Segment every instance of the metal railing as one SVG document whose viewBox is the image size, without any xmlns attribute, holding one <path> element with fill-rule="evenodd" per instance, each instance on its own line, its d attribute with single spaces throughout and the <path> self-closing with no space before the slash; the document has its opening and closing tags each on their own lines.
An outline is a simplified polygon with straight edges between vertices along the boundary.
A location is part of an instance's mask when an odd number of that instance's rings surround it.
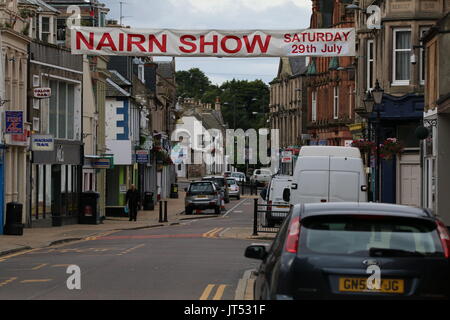
<svg viewBox="0 0 450 320">
<path fill-rule="evenodd" d="M 254 199 L 254 208 L 253 231 L 253 235 L 256 236 L 260 233 L 278 233 L 281 224 L 284 219 L 289 213 L 285 211 L 277 211 L 272 209 L 274 209 L 273 205 L 263 204 L 259 203 L 259 199 Z M 277 222 L 272 222 L 271 219 L 276 218 Z"/>
</svg>

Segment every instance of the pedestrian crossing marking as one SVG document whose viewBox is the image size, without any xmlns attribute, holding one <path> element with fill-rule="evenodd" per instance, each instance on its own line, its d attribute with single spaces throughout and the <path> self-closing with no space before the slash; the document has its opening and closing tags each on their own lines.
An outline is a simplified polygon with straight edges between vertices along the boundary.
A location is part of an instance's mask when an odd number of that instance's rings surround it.
<svg viewBox="0 0 450 320">
<path fill-rule="evenodd" d="M 227 286 L 227 285 L 222 284 L 218 285 L 214 284 L 208 284 L 207 286 L 200 297 L 199 300 L 208 300 L 211 294 L 214 290 L 217 285 L 217 288 L 213 297 L 212 295 L 212 300 L 221 300 L 223 296 L 225 290 Z"/>
<path fill-rule="evenodd" d="M 2 282 L 0 282 L 0 287 L 2 287 L 18 279 L 17 277 L 14 277 L 10 278 Z"/>
</svg>

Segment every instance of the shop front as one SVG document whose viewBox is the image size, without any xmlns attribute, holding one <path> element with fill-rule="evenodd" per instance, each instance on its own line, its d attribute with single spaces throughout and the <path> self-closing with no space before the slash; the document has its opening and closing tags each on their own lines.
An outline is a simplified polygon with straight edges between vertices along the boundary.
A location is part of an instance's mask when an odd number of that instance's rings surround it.
<svg viewBox="0 0 450 320">
<path fill-rule="evenodd" d="M 52 151 L 33 151 L 32 168 L 32 193 L 31 227 L 58 226 L 78 223 L 78 214 L 79 196 L 82 191 L 82 145 L 78 142 L 72 141 L 54 140 L 54 147 Z"/>
</svg>

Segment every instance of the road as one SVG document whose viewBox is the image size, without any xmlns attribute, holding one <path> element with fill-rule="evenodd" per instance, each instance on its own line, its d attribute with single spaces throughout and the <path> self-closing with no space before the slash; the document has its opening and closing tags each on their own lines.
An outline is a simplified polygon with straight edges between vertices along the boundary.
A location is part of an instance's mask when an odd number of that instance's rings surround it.
<svg viewBox="0 0 450 320">
<path fill-rule="evenodd" d="M 257 268 L 258 262 L 247 259 L 243 255 L 245 248 L 254 241 L 243 239 L 235 239 L 220 237 L 230 228 L 252 226 L 252 199 L 238 201 L 233 201 L 225 207 L 229 210 L 220 218 L 189 220 L 178 225 L 149 229 L 117 232 L 56 247 L 43 248 L 7 257 L 0 258 L 0 299 L 35 299 L 39 300 L 54 299 L 127 299 L 214 300 L 233 300 L 238 282 L 246 270 Z M 68 265 L 78 265 L 81 271 L 81 290 L 68 290 L 66 282 L 71 275 L 66 273 Z"/>
</svg>

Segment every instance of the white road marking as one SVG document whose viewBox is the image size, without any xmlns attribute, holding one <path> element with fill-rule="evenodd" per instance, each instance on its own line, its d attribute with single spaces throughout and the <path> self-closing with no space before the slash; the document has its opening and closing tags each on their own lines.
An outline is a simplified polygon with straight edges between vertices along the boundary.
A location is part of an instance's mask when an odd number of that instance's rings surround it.
<svg viewBox="0 0 450 320">
<path fill-rule="evenodd" d="M 233 212 L 233 210 L 237 208 L 248 200 L 249 199 L 245 199 L 243 200 L 231 209 L 227 211 L 227 213 L 222 216 L 225 217 L 232 212 Z"/>
</svg>

